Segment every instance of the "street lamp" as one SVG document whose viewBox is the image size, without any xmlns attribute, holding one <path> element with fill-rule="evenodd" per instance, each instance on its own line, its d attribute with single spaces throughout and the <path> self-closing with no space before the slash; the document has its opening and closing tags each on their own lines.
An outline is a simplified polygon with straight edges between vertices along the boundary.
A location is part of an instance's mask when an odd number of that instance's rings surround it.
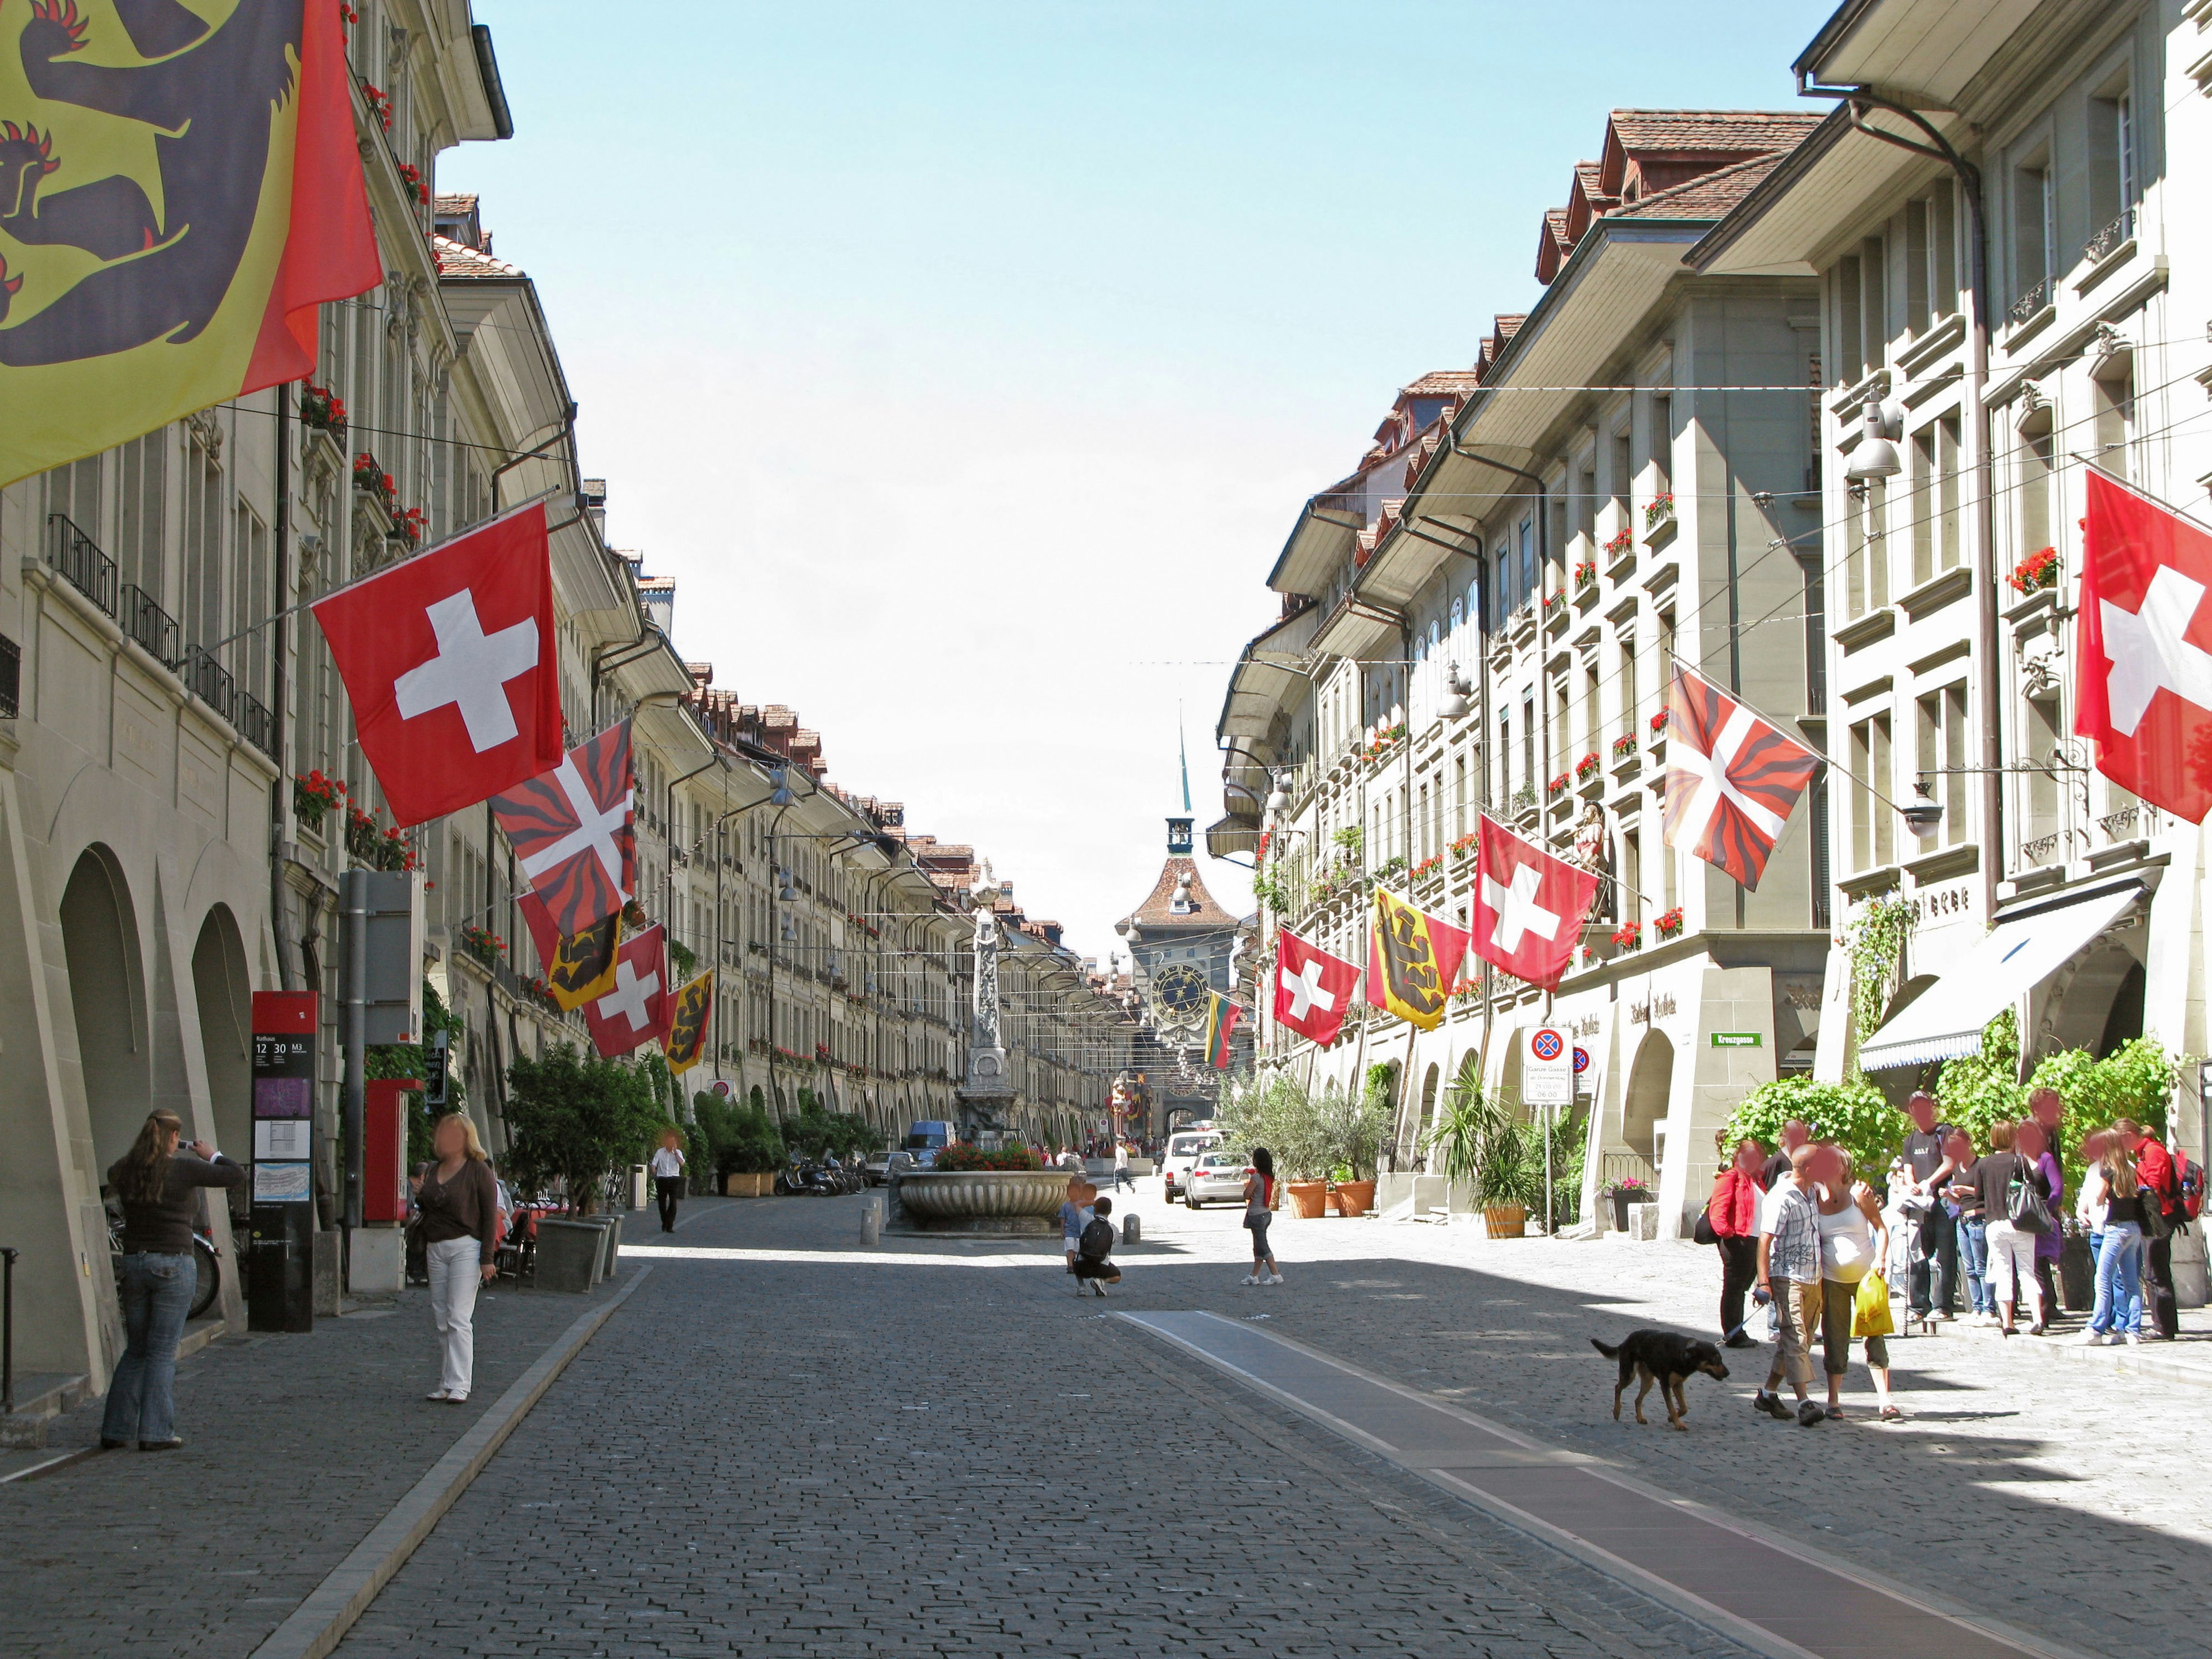
<svg viewBox="0 0 2212 1659">
<path fill-rule="evenodd" d="M 1279 770 L 1273 775 L 1271 792 L 1265 803 L 1265 810 L 1271 815 L 1279 817 L 1288 812 L 1291 805 L 1291 801 Z"/>
<path fill-rule="evenodd" d="M 1466 678 L 1455 660 L 1447 666 L 1446 691 L 1439 704 L 1439 713 L 1443 719 L 1452 720 L 1462 720 L 1471 712 L 1472 705 L 1469 700 L 1474 689 Z"/>
<path fill-rule="evenodd" d="M 1846 466 L 1845 481 L 1856 483 L 1898 476 L 1903 469 L 1893 439 L 1901 435 L 1904 418 L 1903 408 L 1895 403 L 1883 404 L 1870 397 L 1863 404 L 1863 434 Z"/>
</svg>

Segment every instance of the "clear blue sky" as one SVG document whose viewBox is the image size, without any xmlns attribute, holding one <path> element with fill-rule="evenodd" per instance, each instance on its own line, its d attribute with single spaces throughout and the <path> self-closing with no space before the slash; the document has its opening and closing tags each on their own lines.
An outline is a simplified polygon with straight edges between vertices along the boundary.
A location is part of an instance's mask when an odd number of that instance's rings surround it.
<svg viewBox="0 0 2212 1659">
<path fill-rule="evenodd" d="M 1831 8 L 1795 0 L 1720 4 L 1133 3 L 589 6 L 564 0 L 475 0 L 493 31 L 518 136 L 447 155 L 439 188 L 480 191 L 497 251 L 537 279 L 578 400 L 586 468 L 609 479 L 611 538 L 678 580 L 677 643 L 748 702 L 788 703 L 822 733 L 833 780 L 908 805 L 910 827 L 979 846 L 1035 915 L 1059 918 L 1086 954 L 1115 947 L 1110 925 L 1150 890 L 1174 796 L 1176 707 L 1185 708 L 1200 828 L 1221 811 L 1212 730 L 1230 660 L 1275 610 L 1261 583 L 1304 497 L 1352 465 L 1399 386 L 1428 369 L 1469 363 L 1493 313 L 1528 308 L 1541 211 L 1561 202 L 1574 161 L 1595 155 L 1611 107 L 1796 107 L 1788 64 Z M 1241 871 L 1209 863 L 1205 878 L 1232 909 L 1249 904 Z"/>
</svg>

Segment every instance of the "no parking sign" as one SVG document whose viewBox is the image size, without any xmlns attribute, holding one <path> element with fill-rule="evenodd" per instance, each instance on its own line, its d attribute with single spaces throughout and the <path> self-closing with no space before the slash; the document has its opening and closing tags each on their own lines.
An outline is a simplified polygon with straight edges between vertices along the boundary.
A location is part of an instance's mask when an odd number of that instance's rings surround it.
<svg viewBox="0 0 2212 1659">
<path fill-rule="evenodd" d="M 1573 1103 L 1574 1053 L 1565 1034 L 1554 1025 L 1539 1025 L 1528 1031 L 1522 1064 L 1522 1099 L 1525 1104 L 1542 1106 L 1568 1106 Z"/>
</svg>

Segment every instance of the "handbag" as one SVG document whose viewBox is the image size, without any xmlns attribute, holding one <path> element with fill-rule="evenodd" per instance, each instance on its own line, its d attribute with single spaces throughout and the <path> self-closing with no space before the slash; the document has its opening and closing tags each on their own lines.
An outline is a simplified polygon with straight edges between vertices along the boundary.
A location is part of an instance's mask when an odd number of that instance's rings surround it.
<svg viewBox="0 0 2212 1659">
<path fill-rule="evenodd" d="M 2035 1177 L 2033 1167 L 2017 1160 L 2008 1191 L 2007 1217 L 2020 1231 L 2045 1236 L 2053 1231 L 2054 1223 L 2039 1182 Z"/>
<path fill-rule="evenodd" d="M 1870 1272 L 1859 1282 L 1854 1299 L 1853 1337 L 1887 1336 L 1896 1331 L 1888 1285 L 1881 1272 Z"/>
<path fill-rule="evenodd" d="M 1710 1214 L 1711 1200 L 1701 1212 L 1693 1229 L 1693 1237 L 1697 1243 L 1703 1245 L 1711 1245 L 1717 1243 L 1719 1237 L 1712 1224 Z"/>
</svg>

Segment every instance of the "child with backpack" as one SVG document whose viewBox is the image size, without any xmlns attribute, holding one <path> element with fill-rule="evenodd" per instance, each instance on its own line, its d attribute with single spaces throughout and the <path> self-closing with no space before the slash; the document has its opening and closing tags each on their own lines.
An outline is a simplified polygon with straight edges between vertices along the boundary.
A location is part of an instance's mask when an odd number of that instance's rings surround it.
<svg viewBox="0 0 2212 1659">
<path fill-rule="evenodd" d="M 1112 1199 L 1101 1195 L 1092 1203 L 1093 1218 L 1083 1227 L 1072 1270 L 1078 1279 L 1077 1294 L 1080 1296 L 1086 1282 L 1097 1297 L 1105 1297 L 1104 1284 L 1119 1284 L 1121 1276 L 1119 1268 L 1109 1259 L 1115 1239 L 1114 1226 L 1109 1218 L 1112 1210 Z"/>
</svg>

